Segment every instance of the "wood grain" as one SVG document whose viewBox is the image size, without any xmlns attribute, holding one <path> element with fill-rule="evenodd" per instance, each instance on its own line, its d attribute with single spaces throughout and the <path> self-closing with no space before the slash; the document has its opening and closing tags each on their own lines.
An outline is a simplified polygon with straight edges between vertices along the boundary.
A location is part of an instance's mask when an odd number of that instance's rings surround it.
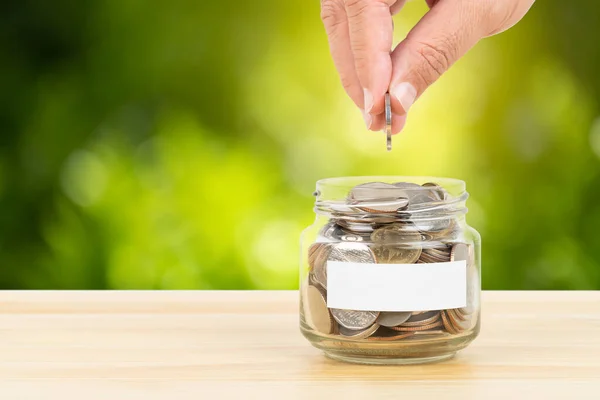
<svg viewBox="0 0 600 400">
<path fill-rule="evenodd" d="M 415 366 L 366 366 L 346 364 L 326 359 L 303 338 L 299 332 L 297 292 L 251 292 L 229 291 L 197 292 L 114 292 L 0 292 L 0 399 L 115 399 L 290 398 L 307 399 L 411 397 L 428 398 L 600 398 L 600 292 L 487 292 L 483 294 L 482 330 L 478 339 L 455 358 L 444 363 Z"/>
</svg>

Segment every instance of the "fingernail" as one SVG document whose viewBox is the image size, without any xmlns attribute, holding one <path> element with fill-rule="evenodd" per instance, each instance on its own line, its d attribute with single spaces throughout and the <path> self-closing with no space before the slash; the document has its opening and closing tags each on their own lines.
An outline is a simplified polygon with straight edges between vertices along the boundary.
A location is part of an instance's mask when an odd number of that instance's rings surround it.
<svg viewBox="0 0 600 400">
<path fill-rule="evenodd" d="M 414 102 L 416 98 L 417 92 L 415 88 L 411 84 L 407 82 L 403 82 L 396 86 L 392 89 L 392 93 L 396 99 L 400 102 L 405 112 L 409 112 L 408 111 Z"/>
<path fill-rule="evenodd" d="M 374 102 L 372 93 L 367 89 L 364 89 L 364 108 L 366 113 L 370 113 L 370 112 L 373 107 Z"/>
<path fill-rule="evenodd" d="M 368 113 L 364 111 L 363 112 L 363 116 L 367 129 L 371 129 L 370 128 L 372 124 L 373 120 L 372 116 Z"/>
</svg>

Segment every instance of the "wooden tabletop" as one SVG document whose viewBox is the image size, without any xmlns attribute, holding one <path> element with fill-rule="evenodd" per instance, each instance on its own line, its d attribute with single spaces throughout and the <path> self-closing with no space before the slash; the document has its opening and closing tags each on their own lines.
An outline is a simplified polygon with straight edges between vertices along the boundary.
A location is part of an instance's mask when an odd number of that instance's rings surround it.
<svg viewBox="0 0 600 400">
<path fill-rule="evenodd" d="M 302 399 L 397 398 L 515 398 L 600 398 L 600 292 L 487 292 L 483 294 L 482 330 L 478 339 L 452 360 L 436 364 L 409 366 L 366 366 L 340 363 L 326 358 L 303 338 L 299 332 L 297 292 L 0 292 L 0 399 L 149 399 L 292 398 Z"/>
</svg>

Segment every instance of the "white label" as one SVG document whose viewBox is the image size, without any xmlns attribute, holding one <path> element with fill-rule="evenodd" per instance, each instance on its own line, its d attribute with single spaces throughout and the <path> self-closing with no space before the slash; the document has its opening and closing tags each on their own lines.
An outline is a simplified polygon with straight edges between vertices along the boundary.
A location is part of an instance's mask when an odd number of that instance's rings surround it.
<svg viewBox="0 0 600 400">
<path fill-rule="evenodd" d="M 449 262 L 414 264 L 374 264 L 331 261 L 327 261 L 327 307 L 332 308 L 372 311 L 410 311 L 437 310 L 466 307 L 467 299 L 467 285 L 466 260 Z"/>
</svg>

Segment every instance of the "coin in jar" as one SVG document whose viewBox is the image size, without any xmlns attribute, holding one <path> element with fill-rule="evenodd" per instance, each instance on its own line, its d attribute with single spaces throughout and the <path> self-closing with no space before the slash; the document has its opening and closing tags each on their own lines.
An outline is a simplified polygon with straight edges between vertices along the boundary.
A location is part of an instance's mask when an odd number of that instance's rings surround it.
<svg viewBox="0 0 600 400">
<path fill-rule="evenodd" d="M 440 200 L 445 200 L 449 198 L 448 194 L 444 188 L 437 184 L 432 182 L 427 182 L 422 185 L 423 187 L 427 187 L 432 188 L 439 199 Z"/>
<path fill-rule="evenodd" d="M 331 252 L 329 253 L 328 260 L 331 261 L 351 262 L 362 263 L 374 263 L 375 261 L 374 254 L 367 245 L 359 243 L 344 242 L 342 243 L 332 244 Z"/>
<path fill-rule="evenodd" d="M 323 243 L 315 249 L 312 255 L 313 256 L 309 255 L 309 264 L 312 259 L 311 268 L 311 273 L 313 280 L 321 286 L 326 289 L 327 287 L 327 271 L 326 266 L 327 260 L 331 251 L 331 244 Z"/>
<path fill-rule="evenodd" d="M 325 299 L 321 293 L 316 287 L 309 285 L 306 292 L 306 300 L 308 304 L 308 308 L 307 323 L 317 331 L 328 334 L 332 331 L 333 322 L 328 308 Z"/>
<path fill-rule="evenodd" d="M 381 244 L 400 244 L 413 243 L 417 244 L 421 242 L 422 238 L 421 234 L 417 231 L 413 230 L 414 226 L 410 224 L 405 224 L 396 223 L 384 226 L 373 231 L 371 235 L 371 240 L 376 243 Z"/>
<path fill-rule="evenodd" d="M 357 339 L 363 339 L 371 336 L 379 329 L 379 325 L 375 323 L 367 328 L 358 330 L 354 330 L 348 329 L 342 326 L 339 326 L 339 334 L 344 337 L 348 338 Z"/>
<path fill-rule="evenodd" d="M 373 245 L 372 250 L 377 263 L 382 264 L 408 264 L 416 262 L 419 258 L 421 253 L 421 247 L 416 245 L 409 246 L 395 245 Z"/>
<path fill-rule="evenodd" d="M 411 316 L 412 312 L 381 312 L 377 319 L 377 323 L 382 326 L 387 327 L 392 327 L 397 326 L 403 323 L 408 320 Z"/>
<path fill-rule="evenodd" d="M 376 214 L 379 213 L 389 214 L 390 213 L 396 213 L 398 210 L 402 210 L 407 208 L 409 204 L 408 198 L 404 197 L 398 197 L 400 198 L 380 199 L 376 201 L 356 201 L 351 203 L 361 210 L 367 212 Z"/>
<path fill-rule="evenodd" d="M 392 184 L 381 182 L 370 182 L 368 183 L 360 184 L 351 189 L 347 197 L 350 201 L 366 201 L 371 200 L 376 201 L 380 199 L 389 199 L 393 198 L 406 197 L 404 191 L 396 187 Z"/>
<path fill-rule="evenodd" d="M 332 308 L 330 311 L 333 317 L 341 327 L 352 330 L 360 330 L 365 329 L 375 323 L 380 312 L 369 311 L 349 310 Z"/>
</svg>

